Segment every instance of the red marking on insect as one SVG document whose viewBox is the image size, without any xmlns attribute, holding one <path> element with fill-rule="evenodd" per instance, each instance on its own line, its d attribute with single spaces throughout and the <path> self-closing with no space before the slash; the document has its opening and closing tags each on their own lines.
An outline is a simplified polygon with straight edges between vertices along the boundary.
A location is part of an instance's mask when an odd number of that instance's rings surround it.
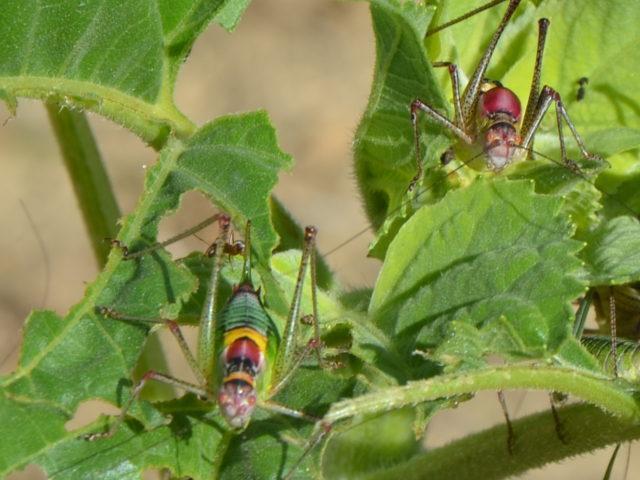
<svg viewBox="0 0 640 480">
<path fill-rule="evenodd" d="M 500 114 L 508 115 L 511 122 L 514 123 L 520 121 L 521 111 L 521 106 L 520 101 L 514 92 L 504 87 L 496 86 L 481 94 L 478 103 L 478 115 L 491 119 L 493 119 Z"/>
<path fill-rule="evenodd" d="M 231 362 L 233 359 L 242 358 L 248 358 L 254 365 L 258 366 L 261 362 L 261 352 L 257 344 L 246 336 L 235 341 L 227 347 L 225 354 L 225 358 L 227 362 Z"/>
</svg>

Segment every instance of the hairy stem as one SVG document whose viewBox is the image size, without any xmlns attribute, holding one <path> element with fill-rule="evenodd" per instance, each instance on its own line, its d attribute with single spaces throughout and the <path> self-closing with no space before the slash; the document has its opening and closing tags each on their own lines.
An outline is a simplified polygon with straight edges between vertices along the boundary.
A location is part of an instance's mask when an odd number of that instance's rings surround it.
<svg viewBox="0 0 640 480">
<path fill-rule="evenodd" d="M 603 412 L 594 406 L 579 404 L 562 408 L 558 410 L 568 442 L 564 444 L 557 437 L 551 413 L 547 411 L 535 414 L 513 422 L 516 439 L 513 454 L 509 454 L 506 447 L 506 425 L 500 425 L 450 443 L 443 447 L 419 454 L 407 461 L 389 468 L 374 472 L 364 477 L 368 480 L 399 478 L 405 480 L 443 478 L 454 478 L 460 480 L 469 480 L 479 478 L 488 480 L 511 477 L 544 465 L 620 442 L 640 438 L 640 425 L 626 423 Z"/>
<path fill-rule="evenodd" d="M 530 365 L 515 365 L 511 366 L 498 367 L 460 374 L 442 375 L 432 379 L 412 382 L 402 386 L 389 388 L 381 392 L 376 392 L 333 404 L 324 420 L 331 424 L 354 416 L 380 412 L 415 405 L 422 402 L 485 390 L 534 389 L 560 392 L 574 395 L 595 405 L 629 422 L 640 420 L 640 407 L 635 398 L 618 385 L 615 381 L 591 374 L 561 367 Z"/>
</svg>

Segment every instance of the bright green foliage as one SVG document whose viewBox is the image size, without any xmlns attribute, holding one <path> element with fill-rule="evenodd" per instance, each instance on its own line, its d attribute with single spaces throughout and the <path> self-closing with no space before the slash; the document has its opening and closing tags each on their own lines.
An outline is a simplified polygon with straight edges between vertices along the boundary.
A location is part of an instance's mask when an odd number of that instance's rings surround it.
<svg viewBox="0 0 640 480">
<path fill-rule="evenodd" d="M 447 132 L 420 117 L 420 141 L 426 169 L 424 182 L 411 193 L 406 190 L 416 170 L 409 104 L 418 97 L 451 116 L 449 75 L 431 68 L 432 60 L 453 60 L 469 75 L 505 7 L 468 20 L 424 41 L 433 14 L 442 22 L 470 8 L 469 2 L 444 2 L 440 9 L 400 0 L 370 0 L 377 48 L 371 97 L 355 137 L 355 169 L 365 208 L 378 237 L 370 252 L 384 262 L 374 290 L 340 291 L 319 259 L 320 321 L 327 355 L 342 366 L 334 372 L 305 363 L 275 401 L 335 424 L 326 448 L 315 450 L 297 469 L 293 478 L 419 478 L 423 475 L 456 478 L 499 478 L 617 441 L 640 437 L 638 422 L 637 385 L 610 380 L 597 361 L 572 335 L 573 303 L 590 287 L 640 281 L 638 191 L 639 102 L 633 96 L 638 64 L 638 1 L 523 2 L 506 30 L 487 75 L 502 80 L 526 101 L 535 45 L 535 20 L 543 15 L 552 19 L 542 81 L 558 89 L 588 147 L 612 163 L 579 161 L 583 176 L 543 157 L 511 167 L 499 178 L 464 167 L 454 173 L 439 164 L 440 156 L 454 141 Z M 237 228 L 252 220 L 253 279 L 262 287 L 264 303 L 280 327 L 291 300 L 299 258 L 300 232 L 284 208 L 270 197 L 279 173 L 290 168 L 293 160 L 279 148 L 275 132 L 264 112 L 225 116 L 197 128 L 176 109 L 172 97 L 178 71 L 197 37 L 212 20 L 233 31 L 249 0 L 126 2 L 42 2 L 9 2 L 0 13 L 0 96 L 12 110 L 18 96 L 39 98 L 97 112 L 132 130 L 160 151 L 158 163 L 149 169 L 138 207 L 124 219 L 117 238 L 133 252 L 156 242 L 158 222 L 179 207 L 182 193 L 198 189 L 232 217 Z M 132 376 L 149 328 L 97 315 L 97 307 L 106 306 L 125 314 L 149 318 L 178 318 L 181 323 L 197 324 L 212 262 L 197 252 L 177 263 L 162 249 L 126 262 L 114 247 L 103 271 L 63 319 L 52 312 L 35 312 L 27 319 L 19 367 L 0 379 L 0 437 L 0 476 L 34 462 L 53 478 L 138 478 L 148 468 L 168 468 L 176 478 L 279 478 L 290 470 L 318 425 L 257 411 L 245 432 L 229 432 L 214 406 L 188 395 L 168 402 L 138 401 L 115 437 L 87 443 L 78 436 L 105 428 L 106 418 L 73 432 L 64 427 L 82 401 L 99 398 L 120 406 L 131 396 Z M 569 393 L 620 416 L 618 429 L 607 429 L 606 417 L 584 406 L 566 409 L 571 442 L 565 450 L 551 442 L 550 420 L 539 416 L 520 421 L 527 448 L 507 458 L 503 426 L 466 438 L 449 447 L 422 453 L 418 437 L 434 413 L 471 398 L 476 391 L 527 387 Z M 534 146 L 555 161 L 559 159 L 553 108 Z M 223 268 L 222 302 L 239 276 L 233 260 Z M 584 102 L 575 102 L 576 80 L 586 75 L 590 80 Z M 311 313 L 308 278 L 301 312 Z M 501 366 L 488 366 L 488 355 L 503 359 Z M 580 160 L 572 141 L 568 139 L 571 158 Z M 477 453 L 473 465 L 458 460 Z M 312 330 L 302 326 L 304 343 Z"/>
<path fill-rule="evenodd" d="M 103 448 L 77 439 L 78 433 L 64 431 L 64 427 L 81 401 L 99 397 L 119 405 L 128 397 L 129 379 L 148 329 L 131 323 L 106 320 L 94 313 L 97 306 L 110 306 L 117 311 L 146 318 L 175 317 L 181 304 L 195 289 L 197 284 L 186 268 L 174 265 L 166 254 L 159 251 L 131 261 L 123 261 L 120 252 L 115 248 L 103 273 L 88 289 L 84 300 L 73 308 L 64 320 L 49 312 L 35 313 L 27 322 L 25 342 L 19 368 L 14 374 L 3 379 L 3 425 L 8 435 L 24 435 L 24 441 L 3 443 L 1 471 L 9 471 L 27 461 L 37 461 L 39 451 L 53 464 L 43 464 L 51 475 L 61 465 L 54 461 L 58 454 L 65 458 L 70 452 L 59 443 L 66 438 L 74 451 L 83 452 L 87 458 Z M 133 250 L 156 239 L 158 221 L 166 213 L 177 208 L 180 194 L 188 189 L 199 188 L 239 219 L 251 218 L 264 243 L 255 244 L 258 258 L 264 259 L 275 245 L 276 237 L 268 221 L 268 192 L 275 183 L 277 169 L 288 166 L 289 158 L 277 148 L 273 131 L 265 114 L 258 113 L 220 119 L 200 130 L 186 146 L 175 140 L 164 150 L 158 164 L 149 171 L 144 194 L 136 211 L 125 220 L 118 239 Z M 256 175 L 251 197 L 247 192 L 242 201 L 234 199 L 234 174 L 240 179 Z M 140 458 L 131 475 L 153 465 L 148 459 Z M 140 446 L 151 445 L 160 433 L 152 433 L 140 440 Z M 185 469 L 186 459 L 172 455 L 167 466 L 180 464 Z M 27 421 L 15 413 L 25 411 L 41 421 Z M 244 152 L 243 161 L 234 161 L 232 170 L 228 164 L 237 159 L 237 150 Z M 99 462 L 93 462 L 83 468 L 101 468 Z M 45 435 L 38 430 L 43 425 L 49 428 Z M 123 432 L 112 440 L 127 438 Z M 113 456 L 106 463 L 113 468 Z M 157 414 L 147 421 L 158 421 Z M 68 478 L 77 478 L 71 470 Z"/>
<path fill-rule="evenodd" d="M 624 176 L 611 178 L 613 173 L 608 173 L 598 180 L 598 185 L 632 207 L 640 205 L 640 200 L 633 182 L 638 163 L 622 153 L 640 147 L 640 126 L 637 115 L 630 114 L 638 103 L 623 93 L 636 91 L 633 69 L 626 68 L 638 55 L 637 48 L 638 34 L 632 26 L 640 20 L 637 5 L 633 2 L 594 1 L 584 5 L 573 2 L 547 1 L 536 7 L 531 2 L 523 2 L 506 29 L 490 64 L 487 77 L 501 81 L 519 95 L 524 107 L 528 96 L 536 45 L 536 19 L 543 17 L 551 19 L 541 81 L 559 91 L 571 117 L 590 150 L 607 158 L 614 167 L 613 171 L 624 171 Z M 454 61 L 461 69 L 461 76 L 471 75 L 504 10 L 502 6 L 458 24 L 427 40 L 428 50 L 422 49 L 422 40 L 429 18 L 415 14 L 412 2 L 372 1 L 372 15 L 377 44 L 376 74 L 367 110 L 356 135 L 356 170 L 365 206 L 374 226 L 381 226 L 380 216 L 387 219 L 372 250 L 372 255 L 382 258 L 390 240 L 400 226 L 415 210 L 415 198 L 405 195 L 410 180 L 415 173 L 413 138 L 408 112 L 411 101 L 418 97 L 452 118 L 452 105 L 443 105 L 443 94 L 432 92 L 439 84 L 446 98 L 451 99 L 451 82 L 445 69 L 433 70 L 422 65 L 431 61 Z M 419 204 L 430 203 L 441 196 L 447 182 L 455 184 L 460 171 L 446 181 L 438 164 L 439 156 L 449 144 L 443 137 L 442 128 L 421 118 L 421 143 L 427 169 L 424 183 L 417 193 Z M 553 106 L 536 136 L 534 148 L 560 159 Z M 440 21 L 458 16 L 474 6 L 468 2 L 442 2 L 443 6 L 437 16 Z M 576 102 L 577 81 L 582 75 L 590 78 L 585 101 Z M 564 131 L 571 157 L 577 160 L 580 156 L 565 124 Z M 561 166 L 554 169 L 553 175 L 573 184 L 579 183 L 574 175 L 560 172 Z M 608 196 L 603 202 L 619 214 L 630 214 Z M 627 190 L 619 196 L 616 191 L 621 183 Z M 624 41 L 620 41 L 621 31 L 628 31 Z M 576 206 L 570 203 L 567 208 L 572 211 Z M 584 199 L 576 198 L 577 205 Z M 588 171 L 595 165 L 586 165 Z"/>
<path fill-rule="evenodd" d="M 63 101 L 80 108 L 96 111 L 126 126 L 157 147 L 162 145 L 171 131 L 182 136 L 193 133 L 194 125 L 178 111 L 173 102 L 173 91 L 178 70 L 198 35 L 219 12 L 219 23 L 232 29 L 248 2 L 225 0 L 193 0 L 142 2 L 88 0 L 79 4 L 74 0 L 58 2 L 10 2 L 3 6 L 0 18 L 0 88 L 9 99 L 21 96 Z"/>
<path fill-rule="evenodd" d="M 413 134 L 408 107 L 414 98 L 429 98 L 438 108 L 445 108 L 445 102 L 433 76 L 433 70 L 422 46 L 422 41 L 431 17 L 431 10 L 408 1 L 400 5 L 394 0 L 372 2 L 371 9 L 374 31 L 376 35 L 377 49 L 373 86 L 368 105 L 357 131 L 355 141 L 355 166 L 358 180 L 368 216 L 374 226 L 379 227 L 389 215 L 382 232 L 398 230 L 393 221 L 395 215 L 403 217 L 406 213 L 400 209 L 408 185 L 415 173 L 416 167 L 413 145 Z M 429 166 L 433 165 L 449 143 L 438 129 L 439 136 L 431 135 L 424 143 L 423 150 Z M 382 257 L 383 253 L 376 249 L 374 255 Z"/>
<path fill-rule="evenodd" d="M 187 142 L 178 160 L 176 181 L 183 190 L 199 188 L 241 224 L 241 218 L 251 219 L 256 233 L 256 239 L 252 243 L 258 254 L 258 259 L 266 259 L 277 243 L 277 238 L 269 219 L 270 215 L 268 204 L 270 191 L 275 185 L 279 171 L 291 167 L 291 158 L 279 150 L 274 132 L 264 111 L 259 113 L 225 117 L 203 127 Z"/>
<path fill-rule="evenodd" d="M 593 285 L 622 284 L 638 280 L 638 273 L 640 269 L 640 225 L 636 219 L 629 217 L 618 217 L 602 223 L 588 238 L 588 244 L 581 253 L 589 273 L 589 282 Z"/>
<path fill-rule="evenodd" d="M 508 356 L 544 356 L 554 351 L 567 335 L 572 315 L 570 302 L 586 290 L 575 277 L 581 265 L 573 255 L 581 245 L 569 239 L 572 232 L 568 219 L 559 214 L 560 202 L 559 198 L 535 195 L 532 182 L 495 181 L 477 181 L 469 188 L 452 192 L 436 205 L 422 207 L 403 227 L 392 243 L 372 296 L 370 311 L 382 328 L 407 350 L 433 348 L 445 342 L 440 355 L 451 355 L 450 362 L 470 362 L 478 354 L 497 353 Z M 474 342 L 468 336 L 477 337 Z"/>
</svg>

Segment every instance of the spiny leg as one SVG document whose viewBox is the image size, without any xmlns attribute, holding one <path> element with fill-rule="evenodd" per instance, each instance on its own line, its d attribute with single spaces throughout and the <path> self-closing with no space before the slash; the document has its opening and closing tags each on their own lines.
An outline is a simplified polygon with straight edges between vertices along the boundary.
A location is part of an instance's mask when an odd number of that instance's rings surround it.
<svg viewBox="0 0 640 480">
<path fill-rule="evenodd" d="M 203 398 L 210 398 L 210 393 L 205 389 L 200 386 L 189 383 L 165 374 L 150 370 L 145 373 L 134 389 L 130 397 L 122 408 L 120 413 L 116 420 L 112 423 L 107 431 L 87 434 L 81 438 L 90 441 L 112 437 L 116 432 L 125 419 L 127 414 L 134 402 L 139 396 L 147 381 L 152 380 L 158 381 L 184 390 L 195 394 Z"/>
<path fill-rule="evenodd" d="M 314 340 L 307 345 L 310 346 L 315 350 L 319 368 L 323 368 L 325 366 L 322 356 L 322 343 L 320 333 L 318 309 L 317 286 L 317 263 L 315 243 L 315 236 L 314 238 L 312 247 L 310 251 L 310 264 L 312 311 L 312 320 L 314 332 Z M 314 229 L 314 235 L 318 232 Z"/>
<path fill-rule="evenodd" d="M 489 63 L 504 29 L 520 2 L 520 0 L 510 0 L 508 7 L 497 29 L 494 33 L 486 49 L 484 54 L 472 76 L 462 96 L 462 117 L 467 121 L 472 118 L 479 94 Z"/>
<path fill-rule="evenodd" d="M 608 479 L 611 478 L 611 474 L 614 466 L 617 455 L 621 446 L 621 443 L 617 443 L 615 447 L 611 457 L 608 463 L 607 468 L 605 472 L 604 479 Z M 626 479 L 627 472 L 625 470 L 625 474 L 624 479 Z M 629 444 L 630 446 L 630 441 Z"/>
<path fill-rule="evenodd" d="M 332 430 L 332 426 L 330 423 L 320 420 L 316 424 L 314 431 L 302 454 L 296 461 L 291 468 L 289 472 L 285 475 L 283 480 L 290 480 L 296 470 L 302 462 L 310 453 L 315 447 L 319 445 L 322 441 Z"/>
<path fill-rule="evenodd" d="M 296 368 L 301 363 L 296 360 L 296 351 L 300 318 L 300 310 L 301 306 L 304 282 L 308 266 L 311 260 L 315 260 L 314 251 L 317 231 L 315 227 L 311 226 L 306 226 L 304 234 L 304 244 L 297 278 L 293 298 L 283 333 L 283 338 L 277 353 L 273 369 L 273 380 L 274 388 L 281 389 L 283 385 L 282 380 L 286 378 L 291 378 L 291 370 Z M 317 301 L 314 295 L 315 279 L 312 270 L 312 300 L 315 320 L 317 323 Z M 319 348 L 320 339 L 316 336 L 317 347 Z M 316 329 L 314 334 L 319 335 L 319 330 Z"/>
<path fill-rule="evenodd" d="M 557 404 L 566 400 L 566 396 L 558 392 L 550 392 L 549 395 L 551 410 L 554 422 L 555 431 L 558 438 L 561 442 L 566 445 L 569 443 L 566 437 L 566 433 L 558 412 L 556 405 Z"/>
<path fill-rule="evenodd" d="M 526 131 L 523 131 L 522 138 L 522 148 L 529 149 L 532 142 L 533 137 L 540 125 L 543 118 L 552 102 L 555 102 L 557 126 L 562 160 L 566 167 L 579 174 L 581 169 L 571 160 L 567 156 L 566 147 L 562 130 L 562 119 L 566 122 L 570 129 L 583 157 L 587 159 L 596 160 L 601 160 L 600 157 L 587 151 L 584 142 L 570 119 L 558 92 L 549 86 L 545 86 L 542 91 L 539 98 L 535 113 L 532 117 L 531 123 Z"/>
<path fill-rule="evenodd" d="M 166 325 L 177 340 L 183 354 L 195 376 L 199 384 L 197 385 L 183 381 L 174 377 L 151 370 L 145 373 L 142 378 L 133 390 L 131 396 L 122 408 L 120 413 L 116 420 L 109 428 L 106 432 L 94 433 L 86 435 L 83 438 L 91 441 L 103 438 L 107 438 L 114 435 L 124 420 L 133 403 L 139 396 L 145 384 L 150 380 L 155 380 L 176 387 L 178 387 L 202 397 L 209 397 L 206 380 L 195 359 L 178 325 L 175 321 L 163 319 L 151 319 L 140 317 L 127 315 L 119 313 L 108 307 L 98 307 L 98 312 L 104 316 L 122 321 L 137 323 L 160 325 Z"/>
<path fill-rule="evenodd" d="M 430 36 L 436 33 L 475 15 L 479 13 L 505 1 L 506 0 L 493 0 L 473 10 L 469 11 L 462 15 L 435 27 L 429 29 L 426 33 L 425 38 Z"/>
<path fill-rule="evenodd" d="M 503 390 L 499 390 L 497 393 L 499 402 L 501 406 L 505 419 L 507 427 L 507 447 L 509 454 L 513 454 L 515 441 L 515 437 L 513 427 L 509 415 Z"/>
<path fill-rule="evenodd" d="M 206 385 L 206 380 L 203 373 L 200 369 L 196 360 L 187 343 L 177 322 L 172 320 L 160 319 L 151 319 L 126 315 L 118 312 L 108 307 L 98 307 L 98 311 L 101 315 L 118 320 L 135 323 L 151 324 L 156 325 L 164 325 L 168 327 L 170 331 L 174 336 L 183 354 L 200 385 Z"/>
<path fill-rule="evenodd" d="M 220 272 L 224 258 L 225 248 L 229 243 L 230 219 L 227 215 L 219 216 L 220 234 L 214 243 L 207 249 L 207 255 L 212 257 L 213 261 L 213 265 L 207 289 L 208 288 L 201 316 L 199 329 L 197 357 L 197 364 L 206 379 L 213 379 L 215 373 L 217 352 L 215 339 L 216 337 L 217 319 L 220 308 L 217 295 L 218 291 Z"/>
<path fill-rule="evenodd" d="M 614 375 L 617 379 L 618 375 L 618 366 L 617 343 L 617 329 L 616 306 L 614 294 L 612 287 L 608 287 L 608 292 L 610 315 L 611 341 L 611 354 L 613 359 L 613 363 Z"/>
<path fill-rule="evenodd" d="M 454 103 L 454 124 L 463 129 L 464 127 L 464 121 L 462 117 L 462 112 L 460 91 L 458 71 L 456 64 L 449 62 L 435 62 L 431 65 L 435 68 L 447 67 L 449 73 L 452 86 L 453 99 Z"/>
<path fill-rule="evenodd" d="M 274 413 L 286 416 L 293 418 L 304 420 L 313 423 L 319 422 L 319 419 L 315 417 L 309 415 L 301 411 L 287 407 L 271 400 L 262 401 L 258 399 L 256 406 L 261 409 Z"/>
<path fill-rule="evenodd" d="M 123 257 L 128 260 L 140 257 L 144 255 L 177 242 L 194 234 L 226 216 L 225 214 L 216 214 L 206 219 L 197 225 L 181 233 L 161 242 L 156 243 L 133 253 L 129 252 L 128 248 L 120 243 L 118 240 L 112 240 L 112 244 L 113 244 L 123 249 Z"/>
<path fill-rule="evenodd" d="M 320 343 L 313 338 L 306 346 L 303 351 L 298 354 L 289 367 L 288 371 L 280 378 L 278 382 L 271 387 L 269 391 L 269 398 L 275 397 L 279 392 L 293 377 L 297 369 L 301 366 L 303 362 L 313 350 L 319 353 L 320 358 L 321 356 L 320 352 L 321 348 Z"/>
<path fill-rule="evenodd" d="M 310 322 L 314 330 L 314 338 L 308 342 L 303 351 L 299 354 L 297 359 L 291 364 L 288 370 L 276 385 L 270 389 L 270 398 L 274 397 L 290 380 L 295 372 L 312 351 L 315 351 L 319 367 L 323 369 L 326 365 L 322 357 L 322 342 L 320 337 L 320 333 L 318 319 L 317 284 L 315 237 L 311 246 L 310 253 L 311 296 L 312 300 L 312 315 L 299 319 L 302 321 Z M 315 235 L 315 227 L 314 230 L 313 234 Z"/>
<path fill-rule="evenodd" d="M 548 19 L 543 18 L 538 21 L 538 37 L 536 55 L 531 85 L 525 113 L 522 124 L 522 130 L 527 131 L 534 117 L 540 94 L 540 82 L 542 67 L 542 62 L 546 40 L 547 31 L 550 23 Z"/>
</svg>

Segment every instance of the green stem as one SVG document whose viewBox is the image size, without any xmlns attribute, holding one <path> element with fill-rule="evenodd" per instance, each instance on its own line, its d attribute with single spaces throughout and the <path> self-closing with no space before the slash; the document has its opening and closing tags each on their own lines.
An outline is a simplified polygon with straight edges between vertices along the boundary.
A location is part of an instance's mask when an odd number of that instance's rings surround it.
<svg viewBox="0 0 640 480">
<path fill-rule="evenodd" d="M 156 150 L 161 150 L 172 132 L 177 138 L 188 138 L 195 132 L 196 126 L 171 103 L 165 102 L 153 104 L 114 88 L 102 86 L 95 83 L 68 79 L 28 76 L 12 77 L 0 76 L 0 89 L 9 100 L 9 105 L 15 105 L 15 97 L 24 97 L 38 99 L 48 102 L 54 97 L 61 103 L 85 110 L 90 110 L 110 119 L 135 133 Z"/>
<path fill-rule="evenodd" d="M 384 411 L 415 405 L 423 402 L 486 390 L 535 389 L 565 393 L 574 395 L 628 421 L 640 421 L 640 406 L 634 397 L 612 380 L 567 368 L 532 365 L 516 365 L 491 368 L 467 373 L 438 376 L 432 379 L 412 382 L 403 386 L 390 388 L 333 404 L 324 420 L 330 424 L 359 415 Z"/>
<path fill-rule="evenodd" d="M 105 238 L 115 238 L 117 234 L 117 221 L 120 216 L 120 212 L 106 170 L 104 166 L 93 135 L 84 113 L 73 111 L 61 107 L 56 103 L 46 103 L 49 118 L 53 128 L 80 207 L 98 265 L 101 269 L 106 263 L 107 257 L 111 247 Z"/>
<path fill-rule="evenodd" d="M 640 426 L 627 424 L 590 405 L 580 404 L 559 409 L 559 414 L 568 443 L 564 445 L 557 437 L 552 416 L 548 410 L 513 422 L 516 437 L 514 454 L 509 455 L 506 445 L 506 425 L 502 425 L 468 436 L 442 447 L 422 453 L 403 463 L 363 476 L 368 480 L 380 480 L 398 477 L 405 480 L 454 478 L 458 480 L 469 480 L 481 478 L 485 480 L 497 479 L 515 476 L 528 470 L 609 445 L 640 438 Z M 604 464 L 601 473 L 605 470 Z"/>
</svg>

